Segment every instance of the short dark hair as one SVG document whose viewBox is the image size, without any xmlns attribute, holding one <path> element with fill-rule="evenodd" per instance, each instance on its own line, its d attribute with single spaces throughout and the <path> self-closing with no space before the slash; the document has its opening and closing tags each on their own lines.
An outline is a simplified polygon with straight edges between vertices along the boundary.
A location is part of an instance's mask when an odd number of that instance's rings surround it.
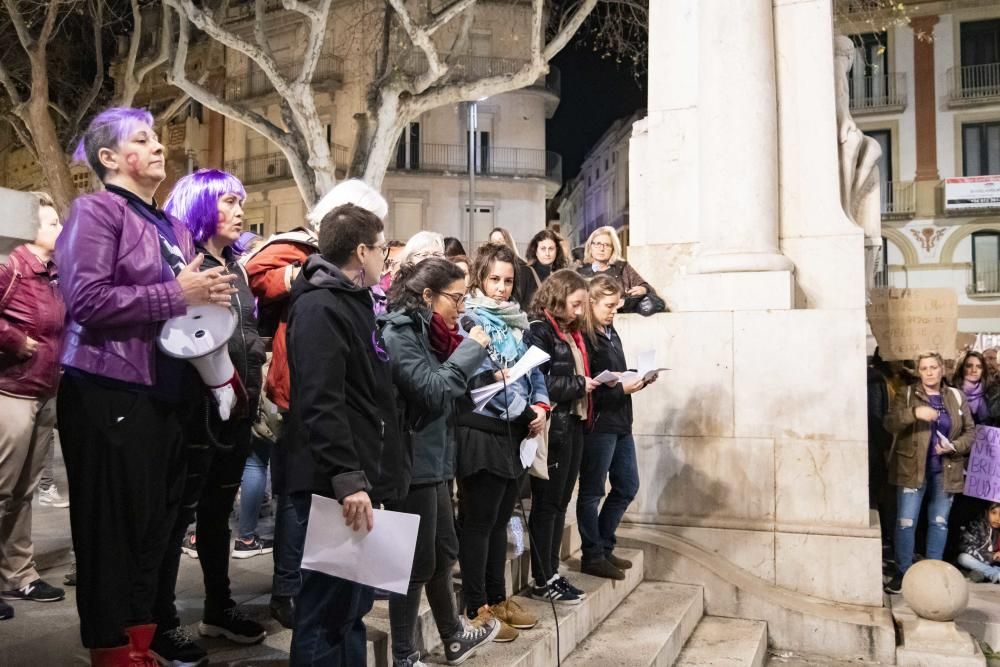
<svg viewBox="0 0 1000 667">
<path fill-rule="evenodd" d="M 384 230 L 383 222 L 378 216 L 364 208 L 351 204 L 346 204 L 335 208 L 325 215 L 320 223 L 319 238 L 319 251 L 325 259 L 338 266 L 345 264 L 359 245 L 374 245 L 380 232 Z"/>
<path fill-rule="evenodd" d="M 505 245 L 490 243 L 479 246 L 471 271 L 471 287 L 482 290 L 493 264 L 497 262 L 510 263 L 514 269 L 514 284 L 517 285 L 517 277 L 518 271 L 517 258 L 512 249 Z"/>
<path fill-rule="evenodd" d="M 464 247 L 458 238 L 448 236 L 444 238 L 444 251 L 445 257 L 450 258 L 457 256 L 462 256 L 466 255 Z"/>
<path fill-rule="evenodd" d="M 588 287 L 586 280 L 578 273 L 571 269 L 562 269 L 555 272 L 538 287 L 530 306 L 530 313 L 536 318 L 544 318 L 546 312 L 555 316 L 565 307 L 569 296 L 574 292 L 581 289 L 586 291 Z M 575 323 L 574 328 L 579 329 L 582 323 L 579 317 Z"/>
<path fill-rule="evenodd" d="M 532 265 L 537 264 L 537 249 L 540 242 L 544 240 L 551 240 L 556 245 L 556 255 L 552 265 L 553 271 L 562 269 L 567 267 L 568 263 L 563 246 L 564 241 L 560 235 L 550 229 L 543 229 L 536 234 L 531 240 L 528 246 L 527 253 L 527 264 Z"/>
<path fill-rule="evenodd" d="M 452 282 L 464 280 L 465 275 L 461 268 L 447 259 L 436 257 L 430 257 L 417 264 L 407 263 L 401 265 L 399 272 L 394 279 L 388 293 L 389 309 L 411 311 L 426 307 L 423 297 L 424 290 L 429 289 L 435 293 L 439 293 L 447 288 Z"/>
</svg>

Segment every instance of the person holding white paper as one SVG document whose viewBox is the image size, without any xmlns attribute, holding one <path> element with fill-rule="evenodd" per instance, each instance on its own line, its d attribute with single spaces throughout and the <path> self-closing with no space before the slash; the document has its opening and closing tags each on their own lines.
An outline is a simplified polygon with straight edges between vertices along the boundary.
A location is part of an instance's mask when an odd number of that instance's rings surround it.
<svg viewBox="0 0 1000 667">
<path fill-rule="evenodd" d="M 614 555 L 616 530 L 626 510 L 638 492 L 639 476 L 632 430 L 633 413 L 631 395 L 657 380 L 655 373 L 647 383 L 641 376 L 629 381 L 612 382 L 596 389 L 592 395 L 594 415 L 584 440 L 577 505 L 577 520 L 582 543 L 581 571 L 591 575 L 621 580 L 633 563 Z M 613 324 L 614 318 L 625 292 L 623 285 L 611 276 L 599 275 L 590 280 L 586 332 L 592 372 L 621 374 L 627 367 L 622 342 Z M 610 474 L 611 490 L 601 507 Z"/>
<path fill-rule="evenodd" d="M 517 629 L 533 628 L 538 619 L 506 596 L 505 571 L 508 521 L 512 515 L 523 470 L 519 460 L 519 442 L 540 433 L 545 425 L 549 400 L 543 376 L 536 366 L 525 376 L 510 381 L 477 412 L 470 396 L 463 400 L 456 412 L 457 470 L 462 524 L 459 553 L 462 574 L 466 613 L 476 624 L 485 624 L 493 617 L 503 622 L 495 641 L 513 641 L 517 636 Z M 472 291 L 465 304 L 469 312 L 461 318 L 463 330 L 468 325 L 480 325 L 489 337 L 488 355 L 470 382 L 471 389 L 507 379 L 510 368 L 528 351 L 523 336 L 529 320 L 517 303 L 510 300 L 516 277 L 516 257 L 508 247 L 489 243 L 479 249 L 472 271 Z"/>
<path fill-rule="evenodd" d="M 349 204 L 332 209 L 322 220 L 319 233 L 319 253 L 309 257 L 292 286 L 287 336 L 291 394 L 286 436 L 276 451 L 273 471 L 276 490 L 289 496 L 298 525 L 308 527 L 313 493 L 340 501 L 345 521 L 356 531 L 373 529 L 373 505 L 402 498 L 408 488 L 411 454 L 402 431 L 393 390 L 390 358 L 376 324 L 370 287 L 379 279 L 386 252 L 382 220 L 368 210 Z M 303 568 L 301 589 L 295 600 L 296 615 L 289 664 L 352 667 L 366 662 L 366 633 L 363 618 L 373 605 L 374 590 L 368 586 Z"/>
<path fill-rule="evenodd" d="M 583 441 L 583 427 L 592 417 L 590 395 L 601 384 L 591 378 L 591 371 L 585 343 L 581 332 L 583 309 L 588 297 L 586 281 L 572 269 L 562 269 L 552 274 L 539 288 L 531 305 L 532 322 L 527 337 L 529 343 L 548 353 L 551 359 L 542 366 L 550 399 L 554 404 L 549 423 L 547 459 L 547 478 L 531 477 L 532 503 L 529 524 L 531 539 L 532 597 L 565 605 L 579 604 L 586 594 L 559 574 L 558 564 L 566 513 L 579 472 Z"/>
<path fill-rule="evenodd" d="M 462 663 L 498 634 L 501 625 L 494 619 L 479 627 L 463 621 L 458 614 L 452 582 L 452 568 L 458 556 L 458 540 L 455 529 L 449 482 L 454 479 L 455 447 L 450 425 L 454 401 L 466 393 L 468 380 L 485 360 L 490 339 L 481 327 L 473 327 L 465 339 L 458 332 L 458 318 L 464 311 L 465 274 L 460 267 L 443 258 L 431 257 L 416 264 L 403 263 L 388 294 L 390 312 L 378 318 L 389 353 L 401 410 L 409 416 L 413 435 L 413 467 L 407 496 L 387 504 L 387 509 L 421 517 L 407 595 L 390 594 L 389 609 L 394 667 L 411 667 L 420 661 L 414 638 L 422 594 L 425 590 L 449 664 Z"/>
</svg>

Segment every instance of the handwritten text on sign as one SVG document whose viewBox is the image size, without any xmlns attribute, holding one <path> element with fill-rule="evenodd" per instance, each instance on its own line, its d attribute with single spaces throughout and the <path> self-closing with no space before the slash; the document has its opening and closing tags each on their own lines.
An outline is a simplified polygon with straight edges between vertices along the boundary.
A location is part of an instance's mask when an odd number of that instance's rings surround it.
<svg viewBox="0 0 1000 667">
<path fill-rule="evenodd" d="M 1000 428 L 977 426 L 976 431 L 976 438 L 973 444 L 968 465 L 964 495 L 979 498 L 996 502 L 1000 502 Z"/>
<path fill-rule="evenodd" d="M 885 360 L 912 360 L 920 353 L 927 350 L 934 350 L 942 354 L 946 359 L 954 358 L 957 329 L 957 296 L 953 289 L 876 289 L 871 292 L 867 314 L 870 325 L 879 347 L 880 355 Z"/>
</svg>

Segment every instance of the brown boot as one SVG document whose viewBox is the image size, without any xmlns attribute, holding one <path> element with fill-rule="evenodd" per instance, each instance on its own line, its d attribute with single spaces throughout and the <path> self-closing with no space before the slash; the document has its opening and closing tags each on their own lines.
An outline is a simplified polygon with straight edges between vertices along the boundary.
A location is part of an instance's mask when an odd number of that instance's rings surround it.
<svg viewBox="0 0 1000 667">
<path fill-rule="evenodd" d="M 129 645 L 130 651 L 129 657 L 130 661 L 128 664 L 132 667 L 158 667 L 157 661 L 151 654 L 149 650 L 156 630 L 156 624 L 146 624 L 127 627 L 126 632 L 131 640 Z"/>
<path fill-rule="evenodd" d="M 132 667 L 130 656 L 131 647 L 128 645 L 112 648 L 90 649 L 92 667 Z"/>
</svg>

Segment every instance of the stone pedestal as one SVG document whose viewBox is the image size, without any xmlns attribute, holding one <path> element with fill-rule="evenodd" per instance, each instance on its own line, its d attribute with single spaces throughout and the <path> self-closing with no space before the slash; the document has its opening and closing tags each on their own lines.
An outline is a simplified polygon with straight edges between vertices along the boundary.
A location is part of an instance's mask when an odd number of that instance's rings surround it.
<svg viewBox="0 0 1000 667">
<path fill-rule="evenodd" d="M 11 250 L 24 243 L 34 239 L 37 231 L 38 221 L 37 201 L 35 197 L 29 194 L 0 187 L 0 210 L 4 211 L 4 222 L 0 234 L 0 262 L 5 261 Z"/>
<path fill-rule="evenodd" d="M 662 540 L 650 540 L 646 574 L 684 583 L 713 582 L 706 590 L 706 614 L 766 619 L 772 648 L 893 663 L 896 632 L 883 602 L 879 524 L 867 506 L 867 442 L 865 368 L 865 234 L 840 207 L 831 0 L 674 0 L 650 3 L 649 117 L 634 128 L 630 161 L 630 261 L 661 293 L 673 312 L 652 317 L 621 316 L 617 324 L 630 361 L 642 350 L 657 349 L 657 365 L 672 368 L 661 381 L 634 396 L 635 431 L 641 488 L 625 519 Z"/>
</svg>

